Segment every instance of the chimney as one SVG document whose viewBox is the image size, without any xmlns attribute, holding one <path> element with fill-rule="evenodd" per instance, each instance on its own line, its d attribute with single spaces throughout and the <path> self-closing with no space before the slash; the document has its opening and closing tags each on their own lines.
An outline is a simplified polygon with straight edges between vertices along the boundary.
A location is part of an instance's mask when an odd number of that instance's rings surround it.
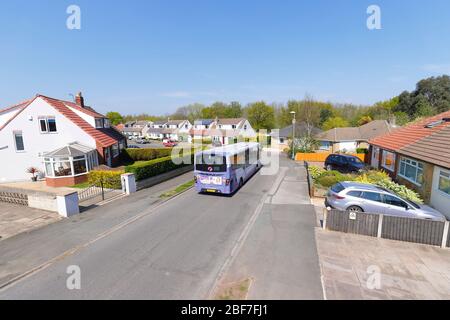
<svg viewBox="0 0 450 320">
<path fill-rule="evenodd" d="M 75 103 L 79 106 L 83 108 L 85 107 L 84 103 L 84 99 L 81 92 L 78 92 L 76 96 L 75 97 Z"/>
</svg>

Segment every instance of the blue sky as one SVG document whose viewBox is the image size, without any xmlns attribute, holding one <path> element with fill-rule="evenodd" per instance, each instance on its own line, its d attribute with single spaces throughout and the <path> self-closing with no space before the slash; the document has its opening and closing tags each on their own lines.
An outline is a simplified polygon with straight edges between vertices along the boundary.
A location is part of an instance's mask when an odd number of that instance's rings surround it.
<svg viewBox="0 0 450 320">
<path fill-rule="evenodd" d="M 1 68 L 0 89 L 0 106 L 8 106 L 39 93 L 63 99 L 70 99 L 69 94 L 82 90 L 87 102 L 101 112 L 116 110 L 123 113 L 141 113 L 165 114 L 194 101 L 207 104 L 216 101 L 240 101 L 244 103 L 259 100 L 270 102 L 285 102 L 290 99 L 302 98 L 308 93 L 318 99 L 344 103 L 370 104 L 413 89 L 416 82 L 422 78 L 450 72 L 450 1 L 446 0 L 346 0 L 285 0 L 281 1 L 247 0 L 131 0 L 127 1 L 85 0 L 17 0 L 1 2 L 0 7 L 0 63 Z M 366 26 L 366 8 L 374 3 L 381 7 L 383 29 L 370 31 Z M 71 3 L 81 7 L 81 30 L 67 30 L 66 25 L 66 9 Z"/>
</svg>

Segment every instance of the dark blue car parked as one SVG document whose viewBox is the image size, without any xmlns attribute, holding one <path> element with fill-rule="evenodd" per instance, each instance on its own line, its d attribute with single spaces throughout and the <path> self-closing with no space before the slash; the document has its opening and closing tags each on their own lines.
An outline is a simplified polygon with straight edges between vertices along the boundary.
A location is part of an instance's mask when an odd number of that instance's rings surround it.
<svg viewBox="0 0 450 320">
<path fill-rule="evenodd" d="M 343 173 L 361 172 L 367 168 L 366 164 L 359 159 L 358 157 L 349 155 L 341 154 L 332 154 L 327 157 L 325 164 L 325 168 L 328 170 L 336 170 Z"/>
</svg>

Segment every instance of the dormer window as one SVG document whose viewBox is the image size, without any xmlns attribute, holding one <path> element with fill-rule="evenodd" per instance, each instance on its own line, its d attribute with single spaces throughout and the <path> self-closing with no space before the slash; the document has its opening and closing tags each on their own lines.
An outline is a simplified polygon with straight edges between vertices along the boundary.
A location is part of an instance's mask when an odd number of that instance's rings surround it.
<svg viewBox="0 0 450 320">
<path fill-rule="evenodd" d="M 104 128 L 104 122 L 102 118 L 96 118 L 95 121 L 95 127 L 98 128 Z"/>
</svg>

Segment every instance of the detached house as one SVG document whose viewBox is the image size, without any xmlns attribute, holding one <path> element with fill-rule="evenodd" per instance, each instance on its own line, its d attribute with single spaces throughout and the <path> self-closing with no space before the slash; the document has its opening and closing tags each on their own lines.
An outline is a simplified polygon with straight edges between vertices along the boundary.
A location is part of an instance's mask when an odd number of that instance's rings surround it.
<svg viewBox="0 0 450 320">
<path fill-rule="evenodd" d="M 315 135 L 315 139 L 320 142 L 319 150 L 330 152 L 355 152 L 357 148 L 368 148 L 368 141 L 378 136 L 391 132 L 395 127 L 385 120 L 375 120 L 359 127 L 353 127 L 335 128 Z"/>
<path fill-rule="evenodd" d="M 208 138 L 217 143 L 224 145 L 230 144 L 236 142 L 240 138 L 256 138 L 256 133 L 247 119 L 241 118 L 230 118 L 228 119 L 215 119 L 214 121 L 206 120 L 195 121 L 194 128 L 190 130 L 190 135 L 195 139 L 204 138 Z"/>
<path fill-rule="evenodd" d="M 126 147 L 126 141 L 123 135 L 111 126 L 108 119 L 91 108 L 85 105 L 81 93 L 78 93 L 75 102 L 70 102 L 39 95 L 31 99 L 0 111 L 0 158 L 2 162 L 0 169 L 0 182 L 27 180 L 31 176 L 25 171 L 30 167 L 37 167 L 46 178 L 47 184 L 51 186 L 64 186 L 77 184 L 86 180 L 88 171 L 101 164 L 112 166 L 118 163 L 121 150 Z"/>
<path fill-rule="evenodd" d="M 151 127 L 151 122 L 147 121 L 130 121 L 121 126 L 121 133 L 128 137 L 139 138 L 144 137 L 146 134 L 146 130 Z"/>
<path fill-rule="evenodd" d="M 371 149 L 370 154 L 372 166 L 386 171 L 397 181 L 415 190 L 423 197 L 425 201 L 444 214 L 450 219 L 450 111 L 425 119 L 396 130 L 389 134 L 370 140 Z"/>
</svg>

